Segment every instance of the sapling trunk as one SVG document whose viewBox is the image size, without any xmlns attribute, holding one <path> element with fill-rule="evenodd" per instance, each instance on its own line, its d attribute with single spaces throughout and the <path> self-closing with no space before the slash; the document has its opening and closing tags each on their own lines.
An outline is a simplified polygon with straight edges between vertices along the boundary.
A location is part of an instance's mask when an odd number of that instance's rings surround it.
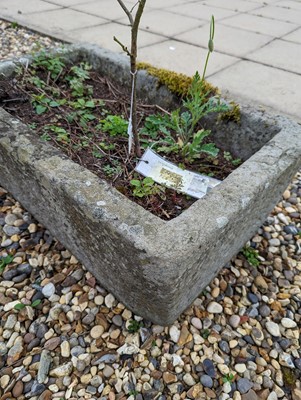
<svg viewBox="0 0 301 400">
<path fill-rule="evenodd" d="M 120 5 L 128 17 L 131 27 L 131 47 L 130 52 L 119 40 L 114 37 L 114 39 L 122 48 L 125 52 L 130 58 L 131 82 L 132 86 L 131 105 L 131 112 L 129 124 L 133 125 L 132 126 L 132 130 L 134 145 L 135 153 L 137 157 L 141 157 L 141 150 L 138 131 L 137 122 L 137 96 L 136 92 L 137 74 L 137 44 L 138 30 L 141 17 L 145 6 L 146 0 L 138 0 L 138 8 L 134 19 L 132 13 L 133 9 L 129 10 L 125 5 L 122 0 L 117 0 Z M 131 145 L 128 147 L 131 148 Z"/>
</svg>

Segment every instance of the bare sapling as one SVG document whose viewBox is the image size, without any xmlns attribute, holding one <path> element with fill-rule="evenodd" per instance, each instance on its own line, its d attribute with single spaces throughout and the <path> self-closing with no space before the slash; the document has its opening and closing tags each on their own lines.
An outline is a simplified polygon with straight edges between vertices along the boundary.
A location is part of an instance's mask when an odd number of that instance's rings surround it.
<svg viewBox="0 0 301 400">
<path fill-rule="evenodd" d="M 139 139 L 138 129 L 137 124 L 137 96 L 136 92 L 137 74 L 137 44 L 138 30 L 141 17 L 145 6 L 146 0 L 138 0 L 134 7 L 132 9 L 128 9 L 122 0 L 117 0 L 120 5 L 128 17 L 130 23 L 131 29 L 131 46 L 130 50 L 114 36 L 114 40 L 120 45 L 123 50 L 130 58 L 131 86 L 132 86 L 131 99 L 131 104 L 129 122 L 128 132 L 129 136 L 129 154 L 130 156 L 132 145 L 132 140 L 134 143 L 134 149 L 136 157 L 141 157 L 141 149 Z M 133 10 L 137 4 L 139 6 L 134 17 L 133 15 Z"/>
</svg>

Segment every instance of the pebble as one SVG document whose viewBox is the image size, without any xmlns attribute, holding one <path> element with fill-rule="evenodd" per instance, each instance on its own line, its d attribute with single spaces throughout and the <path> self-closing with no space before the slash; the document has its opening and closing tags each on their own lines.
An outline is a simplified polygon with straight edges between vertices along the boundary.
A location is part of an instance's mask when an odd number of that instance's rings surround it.
<svg viewBox="0 0 301 400">
<path fill-rule="evenodd" d="M 243 394 L 247 393 L 253 386 L 253 383 L 248 379 L 245 378 L 241 378 L 237 380 L 237 388 L 240 393 Z"/>
<path fill-rule="evenodd" d="M 229 319 L 229 323 L 233 328 L 237 328 L 239 326 L 240 322 L 240 317 L 237 315 L 231 315 L 231 317 Z"/>
<path fill-rule="evenodd" d="M 281 335 L 279 327 L 279 325 L 271 321 L 267 321 L 265 325 L 267 330 L 271 335 L 276 337 L 280 337 Z"/>
<path fill-rule="evenodd" d="M 91 329 L 90 334 L 93 339 L 97 339 L 101 337 L 104 332 L 104 327 L 101 325 L 96 325 Z"/>
<path fill-rule="evenodd" d="M 214 314 L 218 314 L 222 313 L 223 309 L 223 308 L 219 303 L 212 301 L 214 302 L 210 302 L 207 307 L 207 311 L 210 313 Z"/>
<path fill-rule="evenodd" d="M 169 334 L 171 339 L 174 343 L 177 343 L 179 340 L 181 331 L 180 333 L 180 331 L 177 327 L 173 325 L 169 330 Z"/>
<path fill-rule="evenodd" d="M 213 386 L 213 379 L 208 375 L 202 375 L 200 379 L 201 384 L 205 387 L 212 388 Z"/>
<path fill-rule="evenodd" d="M 55 288 L 54 284 L 50 282 L 51 283 L 46 284 L 42 289 L 42 291 L 43 295 L 47 298 L 50 298 L 55 292 Z"/>
<path fill-rule="evenodd" d="M 209 377 L 213 378 L 217 375 L 216 374 L 215 368 L 213 362 L 209 359 L 205 359 L 203 362 L 203 366 L 204 370 Z"/>
<path fill-rule="evenodd" d="M 282 318 L 281 321 L 282 326 L 285 328 L 290 329 L 288 328 L 293 328 L 297 327 L 297 323 L 289 318 Z"/>
</svg>

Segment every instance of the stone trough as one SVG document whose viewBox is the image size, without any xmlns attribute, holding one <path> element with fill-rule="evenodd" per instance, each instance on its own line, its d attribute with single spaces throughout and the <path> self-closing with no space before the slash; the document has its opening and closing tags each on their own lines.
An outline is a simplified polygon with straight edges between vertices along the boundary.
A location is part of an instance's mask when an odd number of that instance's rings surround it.
<svg viewBox="0 0 301 400">
<path fill-rule="evenodd" d="M 246 107 L 241 108 L 241 124 L 230 122 L 205 121 L 211 127 L 217 144 L 226 151 L 231 151 L 246 161 L 219 185 L 175 219 L 167 222 L 153 215 L 128 199 L 95 175 L 72 161 L 50 145 L 38 139 L 27 127 L 0 108 L 0 184 L 8 190 L 59 240 L 92 272 L 99 282 L 134 312 L 158 324 L 165 325 L 172 323 L 193 301 L 223 266 L 235 255 L 258 228 L 275 205 L 291 179 L 301 165 L 301 127 L 296 123 L 282 116 L 274 116 Z M 129 85 L 129 70 L 127 58 L 93 46 L 75 46 L 65 55 L 72 60 L 84 59 L 105 75 L 115 78 L 120 84 Z M 138 84 L 140 95 L 150 101 L 166 106 L 174 102 L 174 96 L 164 87 L 158 88 L 156 78 L 150 76 L 144 71 L 139 71 Z M 1 79 L 12 75 L 16 65 L 7 60 L 0 65 Z"/>
</svg>

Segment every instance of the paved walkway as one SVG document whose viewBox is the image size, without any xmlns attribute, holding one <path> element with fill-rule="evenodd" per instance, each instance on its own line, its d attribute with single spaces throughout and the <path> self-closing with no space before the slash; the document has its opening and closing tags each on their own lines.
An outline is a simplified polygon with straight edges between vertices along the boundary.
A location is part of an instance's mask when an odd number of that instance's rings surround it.
<svg viewBox="0 0 301 400">
<path fill-rule="evenodd" d="M 216 21 L 215 52 L 211 57 L 207 73 L 208 80 L 222 89 L 223 93 L 229 93 L 234 99 L 249 103 L 253 102 L 293 116 L 301 123 L 301 0 L 147 0 L 147 6 L 141 22 L 141 30 L 139 36 L 139 59 L 162 67 L 192 75 L 196 69 L 202 70 L 205 58 L 209 31 L 209 23 L 212 13 Z M 16 22 L 57 38 L 73 42 L 78 41 L 95 43 L 120 53 L 120 48 L 113 40 L 113 34 L 126 44 L 129 37 L 128 20 L 116 0 L 0 0 L 0 17 Z M 126 5 L 134 5 L 136 0 L 125 1 Z"/>
</svg>

